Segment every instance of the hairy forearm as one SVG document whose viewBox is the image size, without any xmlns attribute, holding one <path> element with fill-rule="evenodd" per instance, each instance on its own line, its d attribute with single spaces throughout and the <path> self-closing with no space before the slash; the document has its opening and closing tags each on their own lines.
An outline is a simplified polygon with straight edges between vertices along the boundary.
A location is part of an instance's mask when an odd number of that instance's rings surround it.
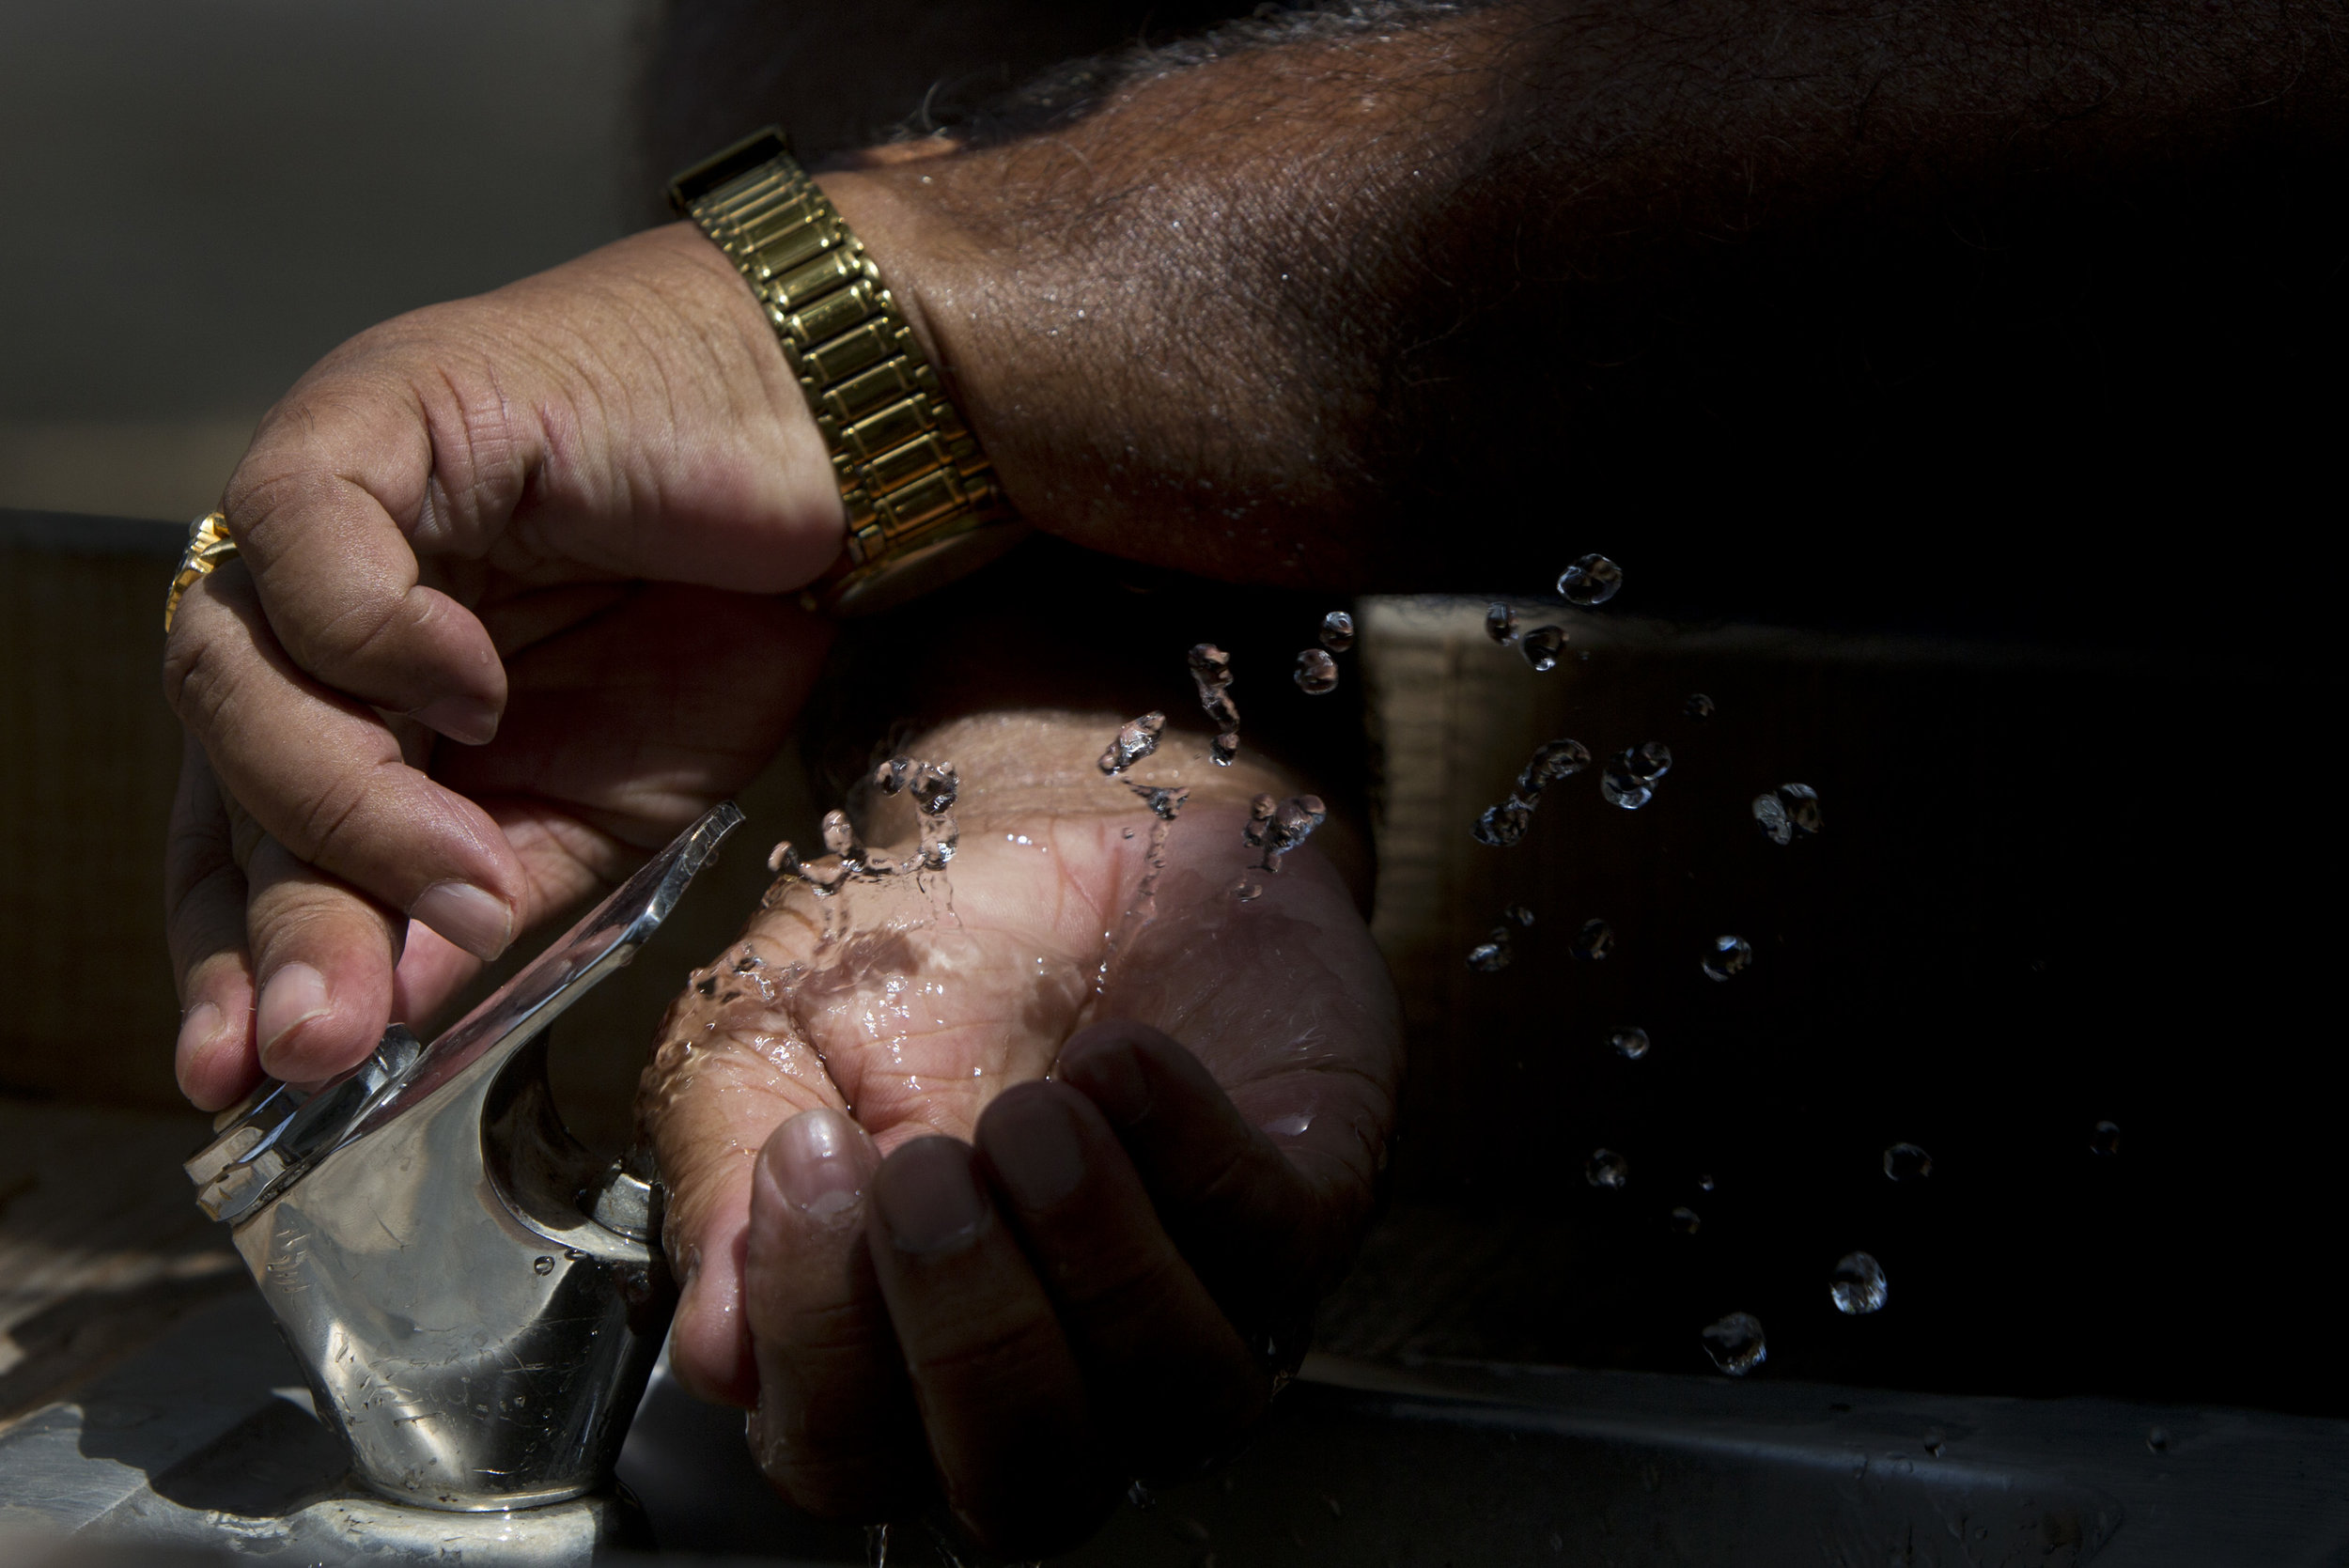
<svg viewBox="0 0 2349 1568">
<path fill-rule="evenodd" d="M 1242 581 L 1421 584 L 1464 556 L 1555 550 L 1567 514 L 1564 462 L 1589 463 L 1610 410 L 1663 375 L 1699 388 L 1708 367 L 1673 341 L 1730 289 L 1765 312 L 1782 275 L 1823 276 L 1867 254 L 1885 300 L 1830 302 L 1828 310 L 1927 311 L 1955 252 L 1995 250 L 2087 187 L 2191 172 L 2263 144 L 2332 155 L 2341 144 L 2342 8 L 2335 3 L 2112 5 L 2073 0 L 1925 6 L 1900 0 L 1796 9 L 1700 0 L 1531 0 L 1237 47 L 1201 65 L 1117 82 L 1065 124 L 827 180 L 913 304 L 1015 497 L 1041 526 L 1099 549 Z M 1850 365 L 1788 366 L 1789 396 L 1808 396 L 1800 379 L 1861 375 Z"/>
</svg>

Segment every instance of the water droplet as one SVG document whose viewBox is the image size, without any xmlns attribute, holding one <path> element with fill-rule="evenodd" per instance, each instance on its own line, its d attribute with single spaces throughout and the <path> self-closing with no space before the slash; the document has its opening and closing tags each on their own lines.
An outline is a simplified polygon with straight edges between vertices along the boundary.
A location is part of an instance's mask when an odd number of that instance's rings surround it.
<svg viewBox="0 0 2349 1568">
<path fill-rule="evenodd" d="M 1157 1502 L 1156 1496 L 1146 1484 L 1138 1479 L 1129 1483 L 1127 1499 L 1130 1505 L 1139 1510 L 1148 1510 L 1154 1508 Z"/>
<path fill-rule="evenodd" d="M 1334 653 L 1343 653 L 1352 649 L 1356 635 L 1355 622 L 1349 613 L 1341 610 L 1329 613 L 1323 619 L 1318 638 L 1324 647 Z"/>
<path fill-rule="evenodd" d="M 1519 644 L 1520 652 L 1535 673 L 1548 673 L 1555 668 L 1568 637 L 1562 627 L 1545 626 L 1525 633 Z"/>
<path fill-rule="evenodd" d="M 1508 800 L 1485 811 L 1472 830 L 1472 835 L 1479 843 L 1497 847 L 1512 847 L 1522 840 L 1531 824 L 1532 808 L 1529 801 L 1514 797 Z"/>
<path fill-rule="evenodd" d="M 1688 717 L 1701 721 L 1709 719 L 1715 711 L 1715 703 L 1707 694 L 1701 692 L 1689 694 L 1684 705 L 1684 710 Z"/>
<path fill-rule="evenodd" d="M 1253 876 L 1243 876 L 1234 884 L 1233 894 L 1240 902 L 1251 902 L 1260 897 L 1264 890 L 1263 882 Z"/>
<path fill-rule="evenodd" d="M 1885 1175 L 1895 1183 L 1927 1179 L 1933 1172 L 1933 1160 L 1929 1153 L 1920 1146 L 1909 1142 L 1899 1142 L 1890 1146 L 1884 1151 L 1882 1161 Z"/>
<path fill-rule="evenodd" d="M 1488 637 L 1497 644 L 1506 645 L 1517 633 L 1517 618 L 1514 611 L 1504 604 L 1493 603 L 1488 608 L 1485 617 L 1485 629 Z"/>
<path fill-rule="evenodd" d="M 1263 832 L 1265 854 L 1263 869 L 1277 872 L 1284 855 L 1301 846 L 1326 819 L 1327 807 L 1318 796 L 1302 794 L 1281 802 Z"/>
<path fill-rule="evenodd" d="M 2149 1429 L 2146 1438 L 2147 1448 L 2155 1453 L 2167 1452 L 2171 1442 L 2171 1436 L 2164 1426 L 2155 1425 Z"/>
<path fill-rule="evenodd" d="M 1590 752 L 1579 741 L 1569 738 L 1560 738 L 1546 742 L 1537 748 L 1518 776 L 1516 794 L 1528 801 L 1535 800 L 1544 789 L 1581 771 L 1591 761 Z"/>
<path fill-rule="evenodd" d="M 535 1274 L 543 1277 L 549 1275 L 552 1272 L 555 1261 L 552 1256 L 542 1255 L 534 1259 L 533 1267 Z"/>
<path fill-rule="evenodd" d="M 1466 959 L 1469 969 L 1479 973 L 1494 973 L 1507 968 L 1513 959 L 1513 951 L 1507 927 L 1495 927 L 1485 940 L 1470 949 Z"/>
<path fill-rule="evenodd" d="M 1703 1221 L 1694 1210 L 1684 1205 L 1674 1207 L 1670 1213 L 1670 1220 L 1673 1228 L 1683 1234 L 1692 1235 L 1699 1233 Z"/>
<path fill-rule="evenodd" d="M 789 841 L 779 841 L 771 849 L 767 861 L 768 869 L 773 874 L 786 877 L 798 877 L 801 873 L 801 863 L 796 851 Z"/>
<path fill-rule="evenodd" d="M 1569 950 L 1574 958 L 1592 961 L 1605 960 L 1610 955 L 1616 939 L 1611 925 L 1605 919 L 1592 919 L 1581 925 L 1571 940 Z"/>
<path fill-rule="evenodd" d="M 1588 1157 L 1585 1168 L 1586 1181 L 1592 1186 L 1611 1190 L 1620 1190 L 1628 1184 L 1628 1161 L 1618 1153 L 1600 1147 Z"/>
<path fill-rule="evenodd" d="M 1701 1191 L 1709 1193 L 1715 1190 L 1715 1178 L 1709 1173 L 1702 1173 L 1698 1178 L 1698 1186 Z"/>
<path fill-rule="evenodd" d="M 1815 791 L 1806 784 L 1789 784 L 1754 799 L 1750 809 L 1758 827 L 1771 842 L 1784 846 L 1797 838 L 1814 836 L 1820 831 L 1822 819 Z"/>
<path fill-rule="evenodd" d="M 880 764 L 876 770 L 873 781 L 884 796 L 894 796 L 904 788 L 915 765 L 913 759 L 905 755 L 898 755 Z"/>
<path fill-rule="evenodd" d="M 1670 770 L 1673 761 L 1670 749 L 1661 742 L 1651 741 L 1614 755 L 1602 770 L 1600 784 L 1602 799 L 1626 810 L 1639 810 L 1652 799 L 1654 784 Z"/>
<path fill-rule="evenodd" d="M 959 782 L 956 764 L 949 762 L 941 764 L 923 763 L 914 769 L 910 785 L 917 811 L 926 815 L 939 815 L 953 808 L 958 799 Z"/>
<path fill-rule="evenodd" d="M 1640 1060 L 1649 1053 L 1651 1046 L 1650 1036 L 1644 1029 L 1630 1028 L 1615 1031 L 1610 1037 L 1610 1043 L 1619 1055 L 1630 1060 Z"/>
<path fill-rule="evenodd" d="M 1204 711 L 1220 732 L 1231 734 L 1236 737 L 1240 720 L 1238 711 L 1229 692 L 1231 678 L 1229 655 L 1213 644 L 1200 644 L 1189 651 L 1188 660 L 1199 701 Z"/>
<path fill-rule="evenodd" d="M 1708 979 L 1725 981 L 1744 971 L 1752 962 L 1753 951 L 1750 942 L 1736 935 L 1725 935 L 1715 938 L 1700 967 Z"/>
<path fill-rule="evenodd" d="M 1134 838 L 1134 831 L 1130 828 L 1125 828 L 1122 832 L 1122 838 L 1128 840 Z"/>
<path fill-rule="evenodd" d="M 1279 800 L 1269 793 L 1261 793 L 1252 798 L 1250 821 L 1242 828 L 1243 843 L 1252 848 L 1263 846 L 1266 829 L 1278 809 Z"/>
<path fill-rule="evenodd" d="M 1320 647 L 1304 649 L 1299 653 L 1293 678 L 1302 692 L 1315 696 L 1328 694 L 1337 688 L 1339 677 L 1336 662 L 1330 653 Z"/>
<path fill-rule="evenodd" d="M 1929 1456 L 1939 1458 L 1944 1449 L 1947 1441 L 1946 1434 L 1939 1428 L 1928 1428 L 1922 1436 L 1922 1446 Z"/>
<path fill-rule="evenodd" d="M 1766 1360 L 1767 1351 L 1763 1327 L 1757 1319 L 1746 1312 L 1733 1312 L 1702 1331 L 1707 1354 L 1720 1371 L 1734 1376 L 1743 1376 Z"/>
<path fill-rule="evenodd" d="M 835 809 L 827 813 L 822 820 L 821 836 L 828 851 L 840 857 L 844 863 L 854 864 L 862 862 L 864 857 L 864 849 L 846 812 Z"/>
<path fill-rule="evenodd" d="M 1161 787 L 1130 784 L 1127 786 L 1142 800 L 1160 820 L 1171 821 L 1175 819 L 1190 792 L 1187 787 Z"/>
<path fill-rule="evenodd" d="M 1507 906 L 1503 912 L 1504 918 L 1521 927 L 1530 929 L 1535 923 L 1535 915 L 1527 906 L 1519 903 Z"/>
<path fill-rule="evenodd" d="M 2092 1129 L 2090 1149 L 2095 1154 L 2108 1157 L 2117 1155 L 2121 1142 L 2121 1130 L 2115 1123 L 2108 1121 L 2099 1121 Z"/>
<path fill-rule="evenodd" d="M 1830 1281 L 1830 1297 L 1836 1309 L 1846 1315 L 1864 1315 L 1882 1310 L 1888 1298 L 1889 1287 L 1884 1270 L 1873 1256 L 1864 1252 L 1853 1252 L 1840 1259 L 1834 1266 Z"/>
<path fill-rule="evenodd" d="M 1214 737 L 1210 743 L 1211 758 L 1217 766 L 1229 767 L 1235 760 L 1239 742 L 1237 732 L 1224 732 Z"/>
<path fill-rule="evenodd" d="M 1602 554 L 1591 553 L 1579 558 L 1563 572 L 1556 584 L 1557 593 L 1573 604 L 1586 608 L 1602 604 L 1614 598 L 1623 583 L 1623 571 L 1616 563 Z"/>
<path fill-rule="evenodd" d="M 1123 772 L 1153 753 L 1157 748 L 1166 719 L 1162 712 L 1153 711 L 1130 721 L 1122 726 L 1098 760 L 1098 767 L 1104 774 L 1114 776 Z"/>
</svg>

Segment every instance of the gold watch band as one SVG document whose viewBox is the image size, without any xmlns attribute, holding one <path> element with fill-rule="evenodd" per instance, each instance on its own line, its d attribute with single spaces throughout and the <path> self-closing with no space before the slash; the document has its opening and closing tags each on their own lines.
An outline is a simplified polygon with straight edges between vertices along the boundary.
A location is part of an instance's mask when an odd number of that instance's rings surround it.
<svg viewBox="0 0 2349 1568">
<path fill-rule="evenodd" d="M 966 573 L 1009 548 L 1023 533 L 987 460 L 862 244 L 793 156 L 783 132 L 770 127 L 672 180 L 670 201 L 725 252 L 758 297 L 827 442 L 848 517 L 844 557 L 801 597 L 810 607 L 841 615 L 883 609 Z"/>
</svg>

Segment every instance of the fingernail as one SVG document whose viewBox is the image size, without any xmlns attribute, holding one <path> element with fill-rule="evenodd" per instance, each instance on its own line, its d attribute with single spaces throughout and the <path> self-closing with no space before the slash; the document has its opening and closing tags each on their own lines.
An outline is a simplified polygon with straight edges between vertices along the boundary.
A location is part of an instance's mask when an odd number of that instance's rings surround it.
<svg viewBox="0 0 2349 1568">
<path fill-rule="evenodd" d="M 331 1011 L 332 1002 L 323 974 L 306 963 L 293 962 L 282 966 L 263 984 L 256 1013 L 256 1032 L 260 1040 L 259 1052 L 265 1068 L 276 1073 L 271 1060 L 283 1037 L 298 1026 Z"/>
<path fill-rule="evenodd" d="M 883 1167 L 874 1182 L 874 1195 L 894 1244 L 901 1251 L 930 1253 L 960 1249 L 974 1237 L 987 1210 L 973 1174 L 968 1147 L 950 1138 L 929 1138 L 908 1144 Z"/>
<path fill-rule="evenodd" d="M 497 957 L 510 942 L 513 924 L 512 911 L 505 903 L 484 890 L 453 879 L 433 884 L 411 905 L 409 915 L 484 961 Z"/>
<path fill-rule="evenodd" d="M 220 1031 L 224 1018 L 220 1008 L 212 1002 L 203 1001 L 189 1009 L 184 1016 L 176 1044 L 175 1060 L 185 1063 L 201 1053 Z"/>
<path fill-rule="evenodd" d="M 762 1150 L 763 1164 L 783 1197 L 793 1208 L 818 1221 L 834 1222 L 857 1207 L 879 1158 L 866 1136 L 846 1114 L 827 1107 L 801 1112 L 783 1124 Z"/>
<path fill-rule="evenodd" d="M 1027 1091 L 1006 1095 L 990 1110 L 986 1142 L 990 1163 L 1019 1206 L 1033 1210 L 1049 1209 L 1076 1189 L 1085 1176 L 1086 1165 L 1081 1133 L 1058 1091 Z"/>
<path fill-rule="evenodd" d="M 495 737 L 501 715 L 495 706 L 475 697 L 451 696 L 438 699 L 412 711 L 407 717 L 459 743 L 479 745 Z"/>
</svg>

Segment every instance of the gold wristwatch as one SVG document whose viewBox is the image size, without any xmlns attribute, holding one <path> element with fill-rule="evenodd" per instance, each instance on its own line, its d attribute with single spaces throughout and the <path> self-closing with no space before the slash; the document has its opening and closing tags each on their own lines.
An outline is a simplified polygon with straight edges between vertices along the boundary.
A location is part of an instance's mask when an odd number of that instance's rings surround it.
<svg viewBox="0 0 2349 1568">
<path fill-rule="evenodd" d="M 885 609 L 975 569 L 1015 544 L 1025 532 L 979 447 L 862 244 L 792 154 L 786 135 L 770 127 L 676 178 L 670 185 L 671 203 L 724 251 L 755 292 L 824 435 L 848 517 L 844 556 L 801 597 L 810 608 L 843 616 Z"/>
</svg>

